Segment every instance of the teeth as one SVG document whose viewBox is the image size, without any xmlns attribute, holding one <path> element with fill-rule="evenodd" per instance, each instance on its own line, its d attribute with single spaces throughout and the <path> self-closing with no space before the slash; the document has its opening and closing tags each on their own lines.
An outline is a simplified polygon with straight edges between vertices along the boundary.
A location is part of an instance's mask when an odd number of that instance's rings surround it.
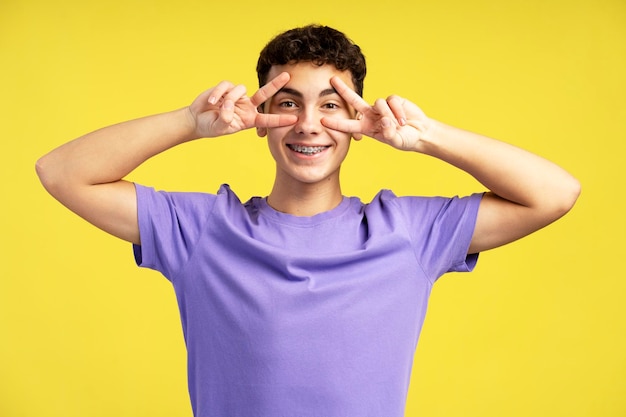
<svg viewBox="0 0 626 417">
<path fill-rule="evenodd" d="M 312 147 L 297 145 L 288 145 L 290 149 L 291 149 L 297 152 L 302 153 L 306 155 L 313 155 L 321 152 L 327 148 L 323 146 Z"/>
</svg>

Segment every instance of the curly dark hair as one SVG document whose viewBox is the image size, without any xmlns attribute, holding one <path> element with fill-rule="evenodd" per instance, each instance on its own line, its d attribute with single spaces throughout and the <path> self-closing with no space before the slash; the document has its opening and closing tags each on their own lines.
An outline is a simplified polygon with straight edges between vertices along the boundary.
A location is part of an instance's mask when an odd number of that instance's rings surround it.
<svg viewBox="0 0 626 417">
<path fill-rule="evenodd" d="M 363 92 L 363 83 L 366 73 L 366 62 L 359 46 L 354 43 L 341 32 L 327 26 L 313 25 L 291 29 L 278 35 L 269 42 L 260 53 L 256 68 L 260 87 L 266 84 L 268 75 L 272 66 L 290 64 L 301 62 L 312 62 L 318 65 L 331 64 L 341 71 L 347 70 L 351 73 L 355 91 L 362 96 Z"/>
</svg>

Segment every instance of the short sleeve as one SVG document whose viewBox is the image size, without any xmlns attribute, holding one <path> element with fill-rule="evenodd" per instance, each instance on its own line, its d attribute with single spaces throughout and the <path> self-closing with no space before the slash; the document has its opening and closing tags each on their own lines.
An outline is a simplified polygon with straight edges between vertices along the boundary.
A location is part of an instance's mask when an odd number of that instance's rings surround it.
<svg viewBox="0 0 626 417">
<path fill-rule="evenodd" d="M 478 254 L 468 254 L 469 248 L 475 227 L 478 210 L 483 194 L 478 193 L 463 197 L 401 197 L 395 200 L 404 214 L 418 260 L 424 270 L 433 282 L 446 272 L 468 272 L 474 269 L 478 258 Z"/>
<path fill-rule="evenodd" d="M 215 195 L 200 193 L 170 193 L 135 184 L 138 208 L 138 217 L 141 245 L 133 245 L 135 260 L 139 266 L 159 271 L 170 280 L 189 258 L 195 245 L 202 233 L 215 201 Z"/>
</svg>

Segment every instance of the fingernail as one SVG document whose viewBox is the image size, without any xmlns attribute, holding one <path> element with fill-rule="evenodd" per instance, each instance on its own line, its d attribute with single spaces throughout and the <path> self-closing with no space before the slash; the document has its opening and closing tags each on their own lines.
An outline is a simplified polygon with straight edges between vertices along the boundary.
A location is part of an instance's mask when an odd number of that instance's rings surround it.
<svg viewBox="0 0 626 417">
<path fill-rule="evenodd" d="M 399 122 L 401 126 L 407 125 L 406 124 L 406 119 L 404 118 L 400 118 Z"/>
<path fill-rule="evenodd" d="M 230 110 L 234 108 L 234 104 L 232 100 L 226 100 L 223 105 L 224 109 L 229 110 Z"/>
<path fill-rule="evenodd" d="M 217 98 L 213 96 L 211 96 L 208 100 L 209 104 L 215 104 L 217 102 Z"/>
</svg>

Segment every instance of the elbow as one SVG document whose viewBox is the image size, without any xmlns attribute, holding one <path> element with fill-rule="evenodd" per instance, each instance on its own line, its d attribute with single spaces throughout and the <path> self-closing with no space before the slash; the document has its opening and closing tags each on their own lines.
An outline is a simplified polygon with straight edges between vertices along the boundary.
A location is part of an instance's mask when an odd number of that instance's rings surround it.
<svg viewBox="0 0 626 417">
<path fill-rule="evenodd" d="M 567 195 L 564 199 L 564 205 L 566 209 L 565 213 L 572 209 L 574 205 L 579 197 L 581 193 L 582 189 L 580 182 L 576 178 L 572 177 L 568 188 Z"/>
<path fill-rule="evenodd" d="M 565 215 L 573 208 L 581 193 L 581 185 L 579 181 L 573 177 L 570 177 L 570 179 L 562 184 L 557 193 L 554 194 L 554 214 L 555 220 Z"/>
<path fill-rule="evenodd" d="M 36 161 L 35 166 L 35 170 L 38 177 L 43 186 L 47 189 L 46 184 L 48 182 L 49 176 L 47 175 L 47 171 L 46 156 L 43 156 Z"/>
<path fill-rule="evenodd" d="M 35 166 L 35 170 L 38 177 L 40 181 L 43 186 L 48 192 L 54 196 L 56 194 L 55 190 L 60 188 L 60 184 L 59 175 L 55 174 L 54 165 L 55 164 L 51 163 L 49 155 L 44 155 L 36 161 Z"/>
</svg>

